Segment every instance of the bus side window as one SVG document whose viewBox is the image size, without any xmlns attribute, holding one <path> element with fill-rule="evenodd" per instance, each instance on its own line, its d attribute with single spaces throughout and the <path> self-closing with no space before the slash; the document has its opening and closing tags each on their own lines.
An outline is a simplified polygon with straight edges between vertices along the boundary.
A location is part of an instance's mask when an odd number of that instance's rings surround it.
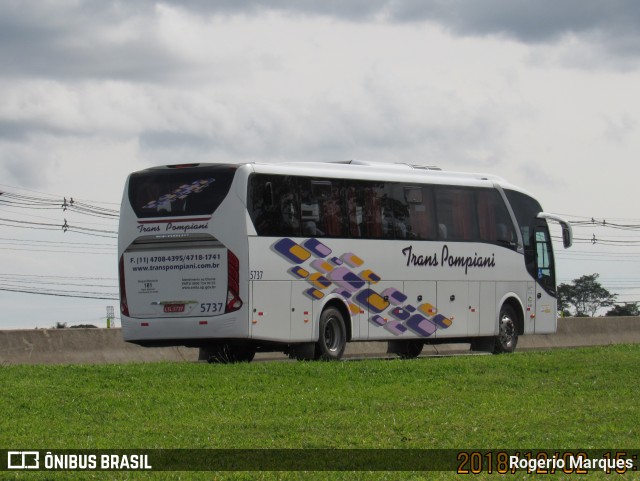
<svg viewBox="0 0 640 481">
<path fill-rule="evenodd" d="M 430 188 L 423 186 L 403 186 L 403 195 L 408 213 L 408 220 L 407 237 L 422 240 L 431 240 L 436 239 L 435 218 L 433 200 Z"/>
<path fill-rule="evenodd" d="M 384 201 L 383 192 L 383 184 L 377 183 L 366 183 L 364 189 L 364 224 L 366 231 L 365 236 L 369 238 L 383 238 Z"/>
<path fill-rule="evenodd" d="M 300 234 L 300 217 L 298 196 L 295 190 L 295 179 L 288 176 L 254 174 L 251 178 L 249 191 L 251 196 L 250 205 L 250 214 L 258 235 L 265 236 L 280 235 L 295 236 Z"/>
<path fill-rule="evenodd" d="M 274 201 L 273 186 L 273 182 L 265 182 L 264 187 L 262 194 L 262 202 L 264 207 L 273 207 L 275 202 Z"/>
<path fill-rule="evenodd" d="M 345 235 L 343 217 L 343 210 L 339 180 L 321 180 L 299 179 L 299 188 L 301 200 L 301 218 L 303 235 L 336 237 Z"/>
<path fill-rule="evenodd" d="M 296 178 L 289 176 L 277 176 L 278 181 L 274 190 L 275 199 L 280 199 L 280 222 L 281 228 L 276 235 L 291 236 L 299 236 L 301 228 L 299 191 L 298 193 Z"/>
<path fill-rule="evenodd" d="M 439 224 L 439 235 L 442 240 L 465 241 L 472 241 L 477 239 L 478 224 L 477 212 L 474 206 L 474 190 L 469 188 L 447 186 L 435 188 L 437 216 Z"/>
<path fill-rule="evenodd" d="M 364 218 L 365 206 L 363 189 L 361 184 L 347 180 L 345 187 L 346 212 L 348 220 L 348 233 L 350 237 L 357 238 L 366 237 L 366 227 L 364 223 Z"/>
<path fill-rule="evenodd" d="M 477 205 L 478 213 L 480 241 L 495 243 L 515 249 L 517 236 L 509 215 L 508 211 L 500 194 L 495 189 L 479 189 L 477 192 Z"/>
</svg>

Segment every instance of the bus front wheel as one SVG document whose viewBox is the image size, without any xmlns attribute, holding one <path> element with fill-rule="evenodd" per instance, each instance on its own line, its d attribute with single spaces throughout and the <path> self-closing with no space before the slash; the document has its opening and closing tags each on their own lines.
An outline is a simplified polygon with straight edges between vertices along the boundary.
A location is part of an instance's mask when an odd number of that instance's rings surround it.
<svg viewBox="0 0 640 481">
<path fill-rule="evenodd" d="M 346 345 L 346 330 L 344 320 L 342 315 L 338 309 L 331 307 L 327 307 L 323 312 L 320 318 L 319 325 L 319 335 L 318 342 L 316 346 L 316 358 L 322 360 L 337 360 L 341 358 L 344 352 Z"/>
<path fill-rule="evenodd" d="M 499 318 L 499 331 L 498 335 L 495 339 L 495 343 L 493 352 L 496 354 L 514 352 L 518 340 L 517 317 L 516 313 L 512 307 L 508 305 L 503 305 L 500 311 Z"/>
</svg>

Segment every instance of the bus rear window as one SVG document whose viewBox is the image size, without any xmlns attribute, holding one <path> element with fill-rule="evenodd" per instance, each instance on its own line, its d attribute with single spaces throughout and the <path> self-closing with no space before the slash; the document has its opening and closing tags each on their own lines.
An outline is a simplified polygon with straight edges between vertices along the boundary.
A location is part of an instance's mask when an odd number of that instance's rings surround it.
<svg viewBox="0 0 640 481">
<path fill-rule="evenodd" d="M 129 183 L 128 197 L 132 207 L 138 218 L 149 218 L 202 215 L 211 215 L 225 198 L 229 191 L 237 165 L 220 165 L 191 168 L 154 168 L 132 174 Z"/>
</svg>

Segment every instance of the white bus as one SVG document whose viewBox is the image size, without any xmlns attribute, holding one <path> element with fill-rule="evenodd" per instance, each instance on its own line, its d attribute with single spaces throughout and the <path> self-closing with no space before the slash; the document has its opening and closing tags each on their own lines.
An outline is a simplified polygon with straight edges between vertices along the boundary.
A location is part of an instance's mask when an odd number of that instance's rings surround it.
<svg viewBox="0 0 640 481">
<path fill-rule="evenodd" d="M 340 359 L 348 341 L 386 341 L 389 351 L 405 358 L 418 356 L 425 343 L 470 343 L 473 350 L 513 352 L 520 334 L 556 332 L 556 304 L 555 261 L 547 219 L 561 223 L 564 247 L 571 246 L 571 226 L 558 217 L 543 212 L 538 202 L 526 192 L 495 176 L 449 172 L 414 165 L 353 162 L 339 163 L 233 164 L 186 164 L 153 168 L 130 174 L 124 193 L 119 226 L 119 269 L 123 339 L 144 346 L 199 346 L 201 359 L 224 362 L 250 361 L 257 351 L 283 352 L 296 359 Z"/>
</svg>

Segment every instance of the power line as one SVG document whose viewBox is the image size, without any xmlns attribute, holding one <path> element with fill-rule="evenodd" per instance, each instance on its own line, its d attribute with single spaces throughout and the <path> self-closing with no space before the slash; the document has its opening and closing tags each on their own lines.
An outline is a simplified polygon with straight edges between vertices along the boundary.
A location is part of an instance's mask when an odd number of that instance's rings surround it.
<svg viewBox="0 0 640 481">
<path fill-rule="evenodd" d="M 110 300 L 117 301 L 119 297 L 115 294 L 110 296 L 101 293 L 85 292 L 46 291 L 38 291 L 23 289 L 19 289 L 1 286 L 0 287 L 0 291 L 13 292 L 17 293 L 32 294 L 61 297 L 89 299 Z"/>
</svg>

